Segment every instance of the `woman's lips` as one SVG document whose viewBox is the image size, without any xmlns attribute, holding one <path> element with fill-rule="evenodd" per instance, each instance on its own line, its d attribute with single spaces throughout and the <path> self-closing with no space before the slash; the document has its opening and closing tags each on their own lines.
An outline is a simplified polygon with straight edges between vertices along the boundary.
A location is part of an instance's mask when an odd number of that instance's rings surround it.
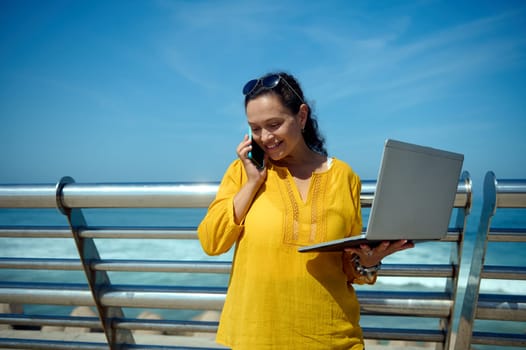
<svg viewBox="0 0 526 350">
<path fill-rule="evenodd" d="M 274 143 L 269 145 L 265 145 L 265 148 L 270 152 L 271 152 L 276 149 L 281 145 L 281 142 L 276 142 Z"/>
</svg>

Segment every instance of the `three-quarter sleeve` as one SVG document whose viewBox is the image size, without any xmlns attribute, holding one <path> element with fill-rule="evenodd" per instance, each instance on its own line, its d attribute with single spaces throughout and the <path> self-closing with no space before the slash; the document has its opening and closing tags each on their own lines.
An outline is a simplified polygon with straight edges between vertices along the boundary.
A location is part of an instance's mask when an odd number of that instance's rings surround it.
<svg viewBox="0 0 526 350">
<path fill-rule="evenodd" d="M 352 208 L 353 216 L 351 220 L 351 228 L 350 235 L 358 235 L 362 233 L 363 227 L 361 211 L 361 181 L 358 175 L 352 172 L 350 178 L 350 184 Z"/>
<path fill-rule="evenodd" d="M 350 235 L 357 235 L 362 233 L 363 227 L 361 211 L 361 181 L 358 175 L 351 173 L 349 182 L 350 184 L 351 200 L 353 207 L 353 216 L 351 222 L 351 230 Z M 363 275 L 358 272 L 353 266 L 350 270 L 351 276 L 348 276 L 348 285 L 355 284 L 363 285 L 364 284 L 374 284 L 377 279 L 377 273 L 370 275 Z"/>
<path fill-rule="evenodd" d="M 238 159 L 230 165 L 222 180 L 215 198 L 209 207 L 206 215 L 198 227 L 198 236 L 203 249 L 208 255 L 218 255 L 227 252 L 235 243 L 243 231 L 244 226 L 236 224 L 234 218 L 234 207 L 233 200 L 245 181 L 242 163 Z"/>
</svg>

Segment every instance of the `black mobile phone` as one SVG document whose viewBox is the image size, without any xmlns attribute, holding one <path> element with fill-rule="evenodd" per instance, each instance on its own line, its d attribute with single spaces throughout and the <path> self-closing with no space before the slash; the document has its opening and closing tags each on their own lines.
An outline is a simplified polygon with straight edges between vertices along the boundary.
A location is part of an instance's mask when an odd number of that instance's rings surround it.
<svg viewBox="0 0 526 350">
<path fill-rule="evenodd" d="M 249 138 L 251 139 L 251 143 L 252 149 L 248 154 L 248 158 L 255 164 L 258 169 L 263 169 L 265 165 L 264 164 L 264 157 L 265 153 L 264 151 L 253 139 L 252 133 L 250 129 L 249 130 Z"/>
</svg>

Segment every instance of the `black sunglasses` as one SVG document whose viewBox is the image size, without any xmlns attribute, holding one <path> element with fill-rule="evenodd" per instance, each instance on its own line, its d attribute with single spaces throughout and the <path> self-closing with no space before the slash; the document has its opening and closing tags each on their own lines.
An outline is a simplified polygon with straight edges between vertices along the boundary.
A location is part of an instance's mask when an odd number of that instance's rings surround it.
<svg viewBox="0 0 526 350">
<path fill-rule="evenodd" d="M 268 90 L 272 89 L 278 85 L 280 81 L 283 81 L 289 88 L 299 99 L 303 103 L 305 103 L 303 99 L 289 83 L 281 75 L 277 74 L 274 74 L 260 78 L 251 80 L 246 83 L 242 91 L 245 96 L 249 95 L 249 96 L 254 94 L 264 89 Z"/>
</svg>

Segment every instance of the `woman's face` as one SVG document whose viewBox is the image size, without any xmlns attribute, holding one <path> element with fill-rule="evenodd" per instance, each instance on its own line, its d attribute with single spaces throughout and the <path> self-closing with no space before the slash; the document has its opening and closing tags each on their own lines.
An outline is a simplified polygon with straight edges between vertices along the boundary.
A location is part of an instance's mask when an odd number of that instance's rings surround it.
<svg viewBox="0 0 526 350">
<path fill-rule="evenodd" d="M 273 94 L 264 94 L 248 102 L 246 109 L 247 119 L 249 125 L 252 130 L 254 141 L 260 145 L 272 160 L 278 161 L 292 155 L 298 150 L 298 146 L 305 146 L 301 130 L 305 126 L 306 114 L 302 108 L 297 115 L 293 115 L 281 102 L 280 98 Z"/>
</svg>

